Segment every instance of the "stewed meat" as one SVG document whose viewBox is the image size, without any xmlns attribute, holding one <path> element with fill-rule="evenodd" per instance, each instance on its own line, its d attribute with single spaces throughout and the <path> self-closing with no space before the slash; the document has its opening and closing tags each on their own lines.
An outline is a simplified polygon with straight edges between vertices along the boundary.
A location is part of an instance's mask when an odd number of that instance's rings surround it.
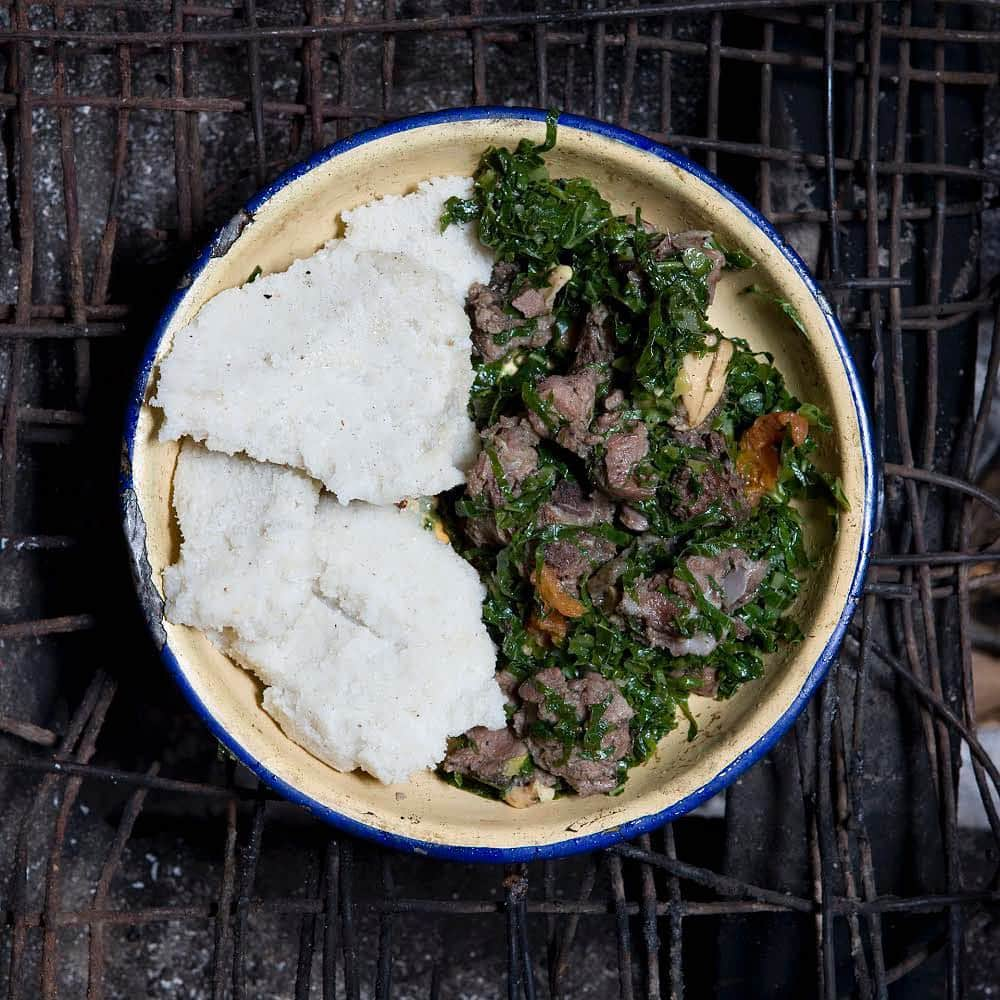
<svg viewBox="0 0 1000 1000">
<path fill-rule="evenodd" d="M 531 319 L 545 315 L 550 311 L 545 296 L 541 290 L 530 286 L 521 291 L 510 303 L 526 318 Z"/>
<path fill-rule="evenodd" d="M 574 480 L 562 480 L 555 487 L 548 501 L 541 506 L 536 517 L 536 522 L 540 526 L 559 524 L 590 527 L 600 523 L 610 523 L 614 514 L 614 506 L 603 494 L 596 492 L 589 497 L 585 496 L 580 486 Z"/>
<path fill-rule="evenodd" d="M 553 573 L 562 591 L 567 594 L 574 595 L 578 593 L 581 579 L 589 575 L 597 567 L 613 558 L 616 553 L 616 547 L 613 542 L 581 530 L 570 538 L 557 540 L 545 546 L 543 562 Z"/>
<path fill-rule="evenodd" d="M 595 441 L 589 429 L 594 412 L 596 391 L 600 381 L 600 374 L 590 369 L 564 376 L 554 375 L 541 380 L 535 387 L 539 398 L 550 407 L 555 419 L 547 419 L 535 412 L 528 413 L 531 425 L 540 437 L 553 437 L 563 448 L 585 456 Z"/>
<path fill-rule="evenodd" d="M 653 253 L 655 259 L 662 260 L 688 249 L 706 250 L 705 242 L 714 235 L 709 231 L 699 230 L 686 230 L 674 233 L 664 233 L 661 240 L 654 246 Z"/>
<path fill-rule="evenodd" d="M 715 459 L 728 456 L 725 439 L 719 431 L 687 427 L 685 423 L 679 421 L 675 424 L 671 421 L 671 437 L 677 443 L 689 448 L 702 450 Z"/>
<path fill-rule="evenodd" d="M 715 668 L 706 665 L 702 667 L 698 673 L 700 677 L 700 682 L 697 687 L 691 688 L 691 693 L 707 698 L 716 698 L 719 692 L 719 671 Z"/>
<path fill-rule="evenodd" d="M 517 272 L 513 264 L 499 263 L 494 266 L 488 285 L 477 282 L 472 285 L 467 296 L 467 306 L 472 321 L 474 334 L 500 335 L 522 324 L 522 318 L 509 312 L 505 308 L 509 300 L 512 282 Z"/>
<path fill-rule="evenodd" d="M 654 495 L 655 490 L 651 484 L 641 482 L 636 473 L 636 467 L 648 454 L 649 446 L 647 426 L 642 422 L 632 421 L 625 428 L 610 435 L 605 442 L 605 451 L 601 464 L 600 474 L 604 488 L 611 496 L 626 500 L 646 499 Z"/>
<path fill-rule="evenodd" d="M 669 648 L 679 637 L 676 625 L 677 619 L 685 615 L 685 608 L 681 601 L 669 593 L 670 576 L 665 571 L 649 577 L 641 577 L 624 591 L 620 605 L 622 612 L 640 624 L 650 645 L 660 648 Z"/>
<path fill-rule="evenodd" d="M 623 526 L 627 529 L 634 532 L 639 533 L 646 532 L 649 528 L 649 520 L 643 514 L 626 504 L 622 504 L 619 509 L 619 518 Z"/>
<path fill-rule="evenodd" d="M 525 706 L 526 741 L 533 757 L 542 768 L 562 778 L 581 796 L 611 792 L 618 785 L 618 762 L 628 756 L 631 746 L 629 723 L 634 713 L 615 684 L 595 672 L 589 672 L 579 679 L 567 680 L 558 668 L 546 668 L 522 684 L 519 692 Z M 553 724 L 561 721 L 553 701 L 572 710 L 578 723 L 601 733 L 599 745 L 590 751 L 575 744 L 568 746 L 555 736 L 545 735 L 544 726 L 535 726 L 536 722 Z"/>
<path fill-rule="evenodd" d="M 683 466 L 671 478 L 671 486 L 676 496 L 671 511 L 676 517 L 686 520 L 702 515 L 713 507 L 718 507 L 723 516 L 736 521 L 745 519 L 750 509 L 742 481 L 734 468 L 709 466 L 697 473 L 688 466 Z"/>
<path fill-rule="evenodd" d="M 621 597 L 621 590 L 619 582 L 627 567 L 627 557 L 629 549 L 613 559 L 607 562 L 591 575 L 587 583 L 587 588 L 592 604 L 606 615 L 610 615 L 614 613 Z"/>
<path fill-rule="evenodd" d="M 471 543 L 477 546 L 487 548 L 502 546 L 509 541 L 509 532 L 502 530 L 497 526 L 495 516 L 491 514 L 487 514 L 469 519 L 464 523 L 464 532 Z"/>
<path fill-rule="evenodd" d="M 726 262 L 725 257 L 720 251 L 705 243 L 713 234 L 708 231 L 691 230 L 681 232 L 664 234 L 662 240 L 655 246 L 653 253 L 655 258 L 662 260 L 688 249 L 697 249 L 706 255 L 713 266 L 705 278 L 709 302 L 713 301 L 715 288 L 722 274 Z"/>
<path fill-rule="evenodd" d="M 720 640 L 708 632 L 700 631 L 688 636 L 682 635 L 679 625 L 697 607 L 690 584 L 676 576 L 661 572 L 650 577 L 637 580 L 632 588 L 626 590 L 621 606 L 625 613 L 640 623 L 650 644 L 667 650 L 674 656 L 688 655 L 705 656 L 714 651 Z M 752 560 L 739 548 L 733 547 L 713 556 L 689 556 L 684 563 L 704 597 L 715 607 L 729 614 L 751 600 L 767 573 L 769 566 L 767 560 Z M 745 625 L 734 619 L 728 630 L 738 637 L 746 634 Z"/>
<path fill-rule="evenodd" d="M 446 772 L 467 775 L 496 788 L 503 789 L 510 785 L 525 767 L 529 759 L 527 745 L 508 728 L 489 730 L 484 727 L 475 727 L 466 734 L 461 746 L 448 752 L 442 767 Z"/>
<path fill-rule="evenodd" d="M 537 449 L 539 438 L 527 420 L 515 417 L 501 417 L 498 422 L 482 432 L 482 449 L 467 476 L 467 488 L 469 496 L 485 499 L 491 507 L 501 507 L 505 499 L 504 484 L 510 497 L 516 497 L 520 495 L 523 482 L 538 469 L 539 459 Z M 498 482 L 493 455 L 502 473 L 504 485 Z"/>
<path fill-rule="evenodd" d="M 685 563 L 705 597 L 714 605 L 728 613 L 741 607 L 751 599 L 767 574 L 769 567 L 768 560 L 751 560 L 743 550 L 737 547 L 731 547 L 714 556 L 691 556 L 686 559 Z"/>
<path fill-rule="evenodd" d="M 466 304 L 472 326 L 471 340 L 476 351 L 484 360 L 491 362 L 501 359 L 514 350 L 523 347 L 542 347 L 551 339 L 552 316 L 545 312 L 531 316 L 518 310 L 516 302 L 512 300 L 512 285 L 518 271 L 514 265 L 500 262 L 494 265 L 489 284 L 474 283 L 470 288 Z M 516 334 L 512 332 L 522 327 L 523 331 Z M 526 292 L 516 298 L 520 301 Z"/>
<path fill-rule="evenodd" d="M 698 472 L 686 465 L 677 470 L 671 478 L 671 487 L 675 497 L 671 511 L 676 517 L 686 520 L 703 514 L 716 505 L 725 517 L 737 521 L 745 519 L 750 511 L 745 485 L 727 451 L 724 438 L 716 431 L 702 432 L 695 430 L 674 430 L 673 437 L 681 444 L 708 452 L 709 459 Z"/>
<path fill-rule="evenodd" d="M 615 344 L 609 310 L 604 306 L 599 304 L 592 307 L 585 317 L 582 331 L 577 342 L 575 358 L 573 364 L 573 370 L 582 370 L 589 367 L 608 365 L 615 357 Z"/>
<path fill-rule="evenodd" d="M 625 398 L 623 391 L 620 389 L 615 389 L 607 395 L 603 401 L 603 407 L 606 412 L 610 413 L 615 411 L 623 405 Z"/>
<path fill-rule="evenodd" d="M 626 588 L 621 604 L 622 612 L 639 621 L 643 627 L 647 641 L 652 646 L 666 649 L 674 656 L 690 655 L 707 656 L 717 647 L 719 641 L 710 633 L 701 631 L 689 636 L 682 635 L 679 626 L 688 616 L 691 607 L 689 603 L 673 591 L 674 580 L 665 573 L 659 573 L 650 578 L 639 578 L 631 588 Z"/>
<path fill-rule="evenodd" d="M 498 685 L 505 696 L 507 704 L 516 704 L 516 693 L 520 682 L 516 676 L 509 670 L 502 669 L 496 672 L 495 678 Z"/>
<path fill-rule="evenodd" d="M 447 755 L 441 766 L 444 772 L 469 777 L 497 789 L 507 804 L 521 808 L 554 798 L 557 781 L 553 775 L 535 767 L 531 759 L 527 744 L 508 728 L 489 730 L 484 727 L 475 727 L 469 731 Z"/>
<path fill-rule="evenodd" d="M 498 422 L 482 432 L 482 448 L 467 476 L 467 492 L 470 497 L 483 500 L 489 507 L 498 508 L 505 504 L 504 486 L 510 497 L 520 497 L 524 481 L 539 469 L 538 447 L 539 439 L 526 419 L 501 416 Z M 469 520 L 465 524 L 465 533 L 474 544 L 489 547 L 505 544 L 509 539 L 509 533 L 499 528 L 492 512 Z M 494 457 L 502 475 L 503 483 L 498 481 Z"/>
</svg>

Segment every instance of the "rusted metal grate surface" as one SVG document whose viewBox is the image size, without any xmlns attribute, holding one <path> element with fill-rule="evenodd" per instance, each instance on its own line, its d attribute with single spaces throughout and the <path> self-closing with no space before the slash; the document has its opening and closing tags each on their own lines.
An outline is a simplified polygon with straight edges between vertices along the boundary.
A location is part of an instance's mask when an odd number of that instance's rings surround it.
<svg viewBox="0 0 1000 1000">
<path fill-rule="evenodd" d="M 997 768 L 976 738 L 972 672 L 974 615 L 999 584 L 1000 499 L 982 482 L 998 440 L 997 188 L 998 20 L 996 3 L 602 2 L 182 2 L 178 0 L 18 0 L 0 3 L 4 198 L 0 202 L 0 979 L 8 998 L 57 997 L 532 997 L 956 995 L 997 977 Z M 200 240 L 284 166 L 363 126 L 430 108 L 487 102 L 554 106 L 611 120 L 677 146 L 739 188 L 773 218 L 826 283 L 868 384 L 885 474 L 885 509 L 864 603 L 830 679 L 793 732 L 727 794 L 725 819 L 691 818 L 602 855 L 502 870 L 399 857 L 338 835 L 270 795 L 224 758 L 169 685 L 134 611 L 114 504 L 120 414 L 129 378 L 153 318 Z M 988 826 L 974 835 L 958 826 L 956 783 L 963 754 L 983 794 Z"/>
</svg>

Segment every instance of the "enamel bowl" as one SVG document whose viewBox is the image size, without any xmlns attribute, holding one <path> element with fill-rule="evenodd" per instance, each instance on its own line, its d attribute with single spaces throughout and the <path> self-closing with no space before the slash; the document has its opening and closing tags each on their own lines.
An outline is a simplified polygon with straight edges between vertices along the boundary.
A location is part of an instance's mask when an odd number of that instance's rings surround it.
<svg viewBox="0 0 1000 1000">
<path fill-rule="evenodd" d="M 198 631 L 163 620 L 162 572 L 178 555 L 179 535 L 171 510 L 171 485 L 178 445 L 158 441 L 158 413 L 149 407 L 159 363 L 174 336 L 214 294 L 243 282 L 258 264 L 266 272 L 282 270 L 338 233 L 338 213 L 388 193 L 405 193 L 430 176 L 472 173 L 485 147 L 544 137 L 544 113 L 530 109 L 476 108 L 441 112 L 399 121 L 339 142 L 281 176 L 222 229 L 195 263 L 170 303 L 147 350 L 127 418 L 123 491 L 124 516 L 140 598 L 164 661 L 217 739 L 270 787 L 340 828 L 401 849 L 462 860 L 507 861 L 572 854 L 635 836 L 679 816 L 728 785 L 766 752 L 792 724 L 828 670 L 858 599 L 869 550 L 876 496 L 870 429 L 856 372 L 841 331 L 803 264 L 760 215 L 714 177 L 669 149 L 610 125 L 568 115 L 561 117 L 557 145 L 546 157 L 553 175 L 582 175 L 593 180 L 619 213 L 641 206 L 643 217 L 665 230 L 712 229 L 725 244 L 743 247 L 758 261 L 753 277 L 729 275 L 719 287 L 709 318 L 723 330 L 774 354 L 794 393 L 825 408 L 835 427 L 822 446 L 821 462 L 840 475 L 851 506 L 833 538 L 826 515 L 805 510 L 808 539 L 821 560 L 793 609 L 806 640 L 770 658 L 764 678 L 744 685 L 728 702 L 690 699 L 701 730 L 691 743 L 680 724 L 645 765 L 635 768 L 619 797 L 567 797 L 522 811 L 454 788 L 429 772 L 404 785 L 384 786 L 361 773 L 339 773 L 293 743 L 262 709 L 259 682 L 216 651 Z M 738 292 L 752 279 L 793 302 L 808 331 L 804 337 L 775 306 Z"/>
</svg>

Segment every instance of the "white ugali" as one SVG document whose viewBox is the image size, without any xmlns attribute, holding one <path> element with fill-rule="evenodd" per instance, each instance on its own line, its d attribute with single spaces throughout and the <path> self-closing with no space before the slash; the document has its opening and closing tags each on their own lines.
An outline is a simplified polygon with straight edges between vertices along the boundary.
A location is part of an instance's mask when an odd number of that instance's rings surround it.
<svg viewBox="0 0 1000 1000">
<path fill-rule="evenodd" d="M 293 740 L 342 771 L 361 767 L 384 782 L 400 781 L 443 760 L 447 739 L 480 724 L 494 729 L 505 725 L 504 698 L 494 678 L 495 650 L 480 617 L 484 589 L 474 569 L 424 526 L 418 513 L 356 503 L 342 507 L 298 471 L 219 454 L 186 442 L 179 453 L 173 501 L 183 539 L 179 561 L 164 572 L 167 620 L 203 629 L 222 650 L 259 676 L 265 685 L 264 706 Z"/>
<path fill-rule="evenodd" d="M 416 259 L 442 275 L 449 290 L 460 304 L 464 304 L 469 287 L 474 282 L 487 280 L 493 264 L 493 253 L 475 238 L 474 230 L 464 225 L 452 225 L 441 232 L 440 221 L 446 201 L 452 197 L 466 198 L 473 192 L 470 178 L 452 176 L 430 179 L 419 184 L 416 192 L 404 196 L 389 195 L 341 214 L 346 227 L 345 242 L 359 250 L 399 253 Z"/>
<path fill-rule="evenodd" d="M 469 226 L 453 226 L 441 234 L 439 220 L 447 198 L 471 193 L 469 178 L 437 178 L 406 197 L 390 196 L 345 214 L 346 235 L 286 270 L 219 293 L 176 336 L 160 368 L 154 405 L 163 409 L 162 438 L 189 436 L 215 450 L 304 469 L 346 503 L 355 498 L 382 505 L 409 496 L 432 495 L 461 483 L 478 443 L 466 406 L 472 380 L 470 327 L 463 303 L 470 283 L 488 280 L 492 259 Z"/>
</svg>

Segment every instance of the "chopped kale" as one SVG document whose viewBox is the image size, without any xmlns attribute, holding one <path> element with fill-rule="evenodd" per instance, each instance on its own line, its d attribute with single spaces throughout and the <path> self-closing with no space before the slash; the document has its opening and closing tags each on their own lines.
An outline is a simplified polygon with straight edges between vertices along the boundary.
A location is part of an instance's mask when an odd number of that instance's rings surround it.
<svg viewBox="0 0 1000 1000">
<path fill-rule="evenodd" d="M 741 248 L 727 248 L 720 243 L 717 238 L 713 236 L 709 241 L 710 245 L 722 253 L 726 261 L 726 270 L 743 270 L 755 267 L 755 260 Z"/>
<path fill-rule="evenodd" d="M 537 428 L 553 435 L 566 424 L 564 416 L 536 388 L 543 378 L 571 371 L 573 344 L 591 308 L 604 308 L 616 351 L 596 400 L 618 391 L 623 401 L 584 458 L 547 440 L 538 445 L 539 467 L 512 491 L 496 452 L 486 451 L 503 502 L 495 509 L 476 496 L 451 496 L 439 508 L 456 548 L 476 567 L 487 589 L 482 616 L 499 649 L 499 665 L 521 682 L 552 666 L 570 680 L 594 671 L 615 683 L 634 713 L 629 723 L 631 754 L 617 764 L 620 783 L 630 766 L 648 759 L 660 739 L 686 717 L 690 739 L 698 730 L 687 700 L 712 675 L 717 681 L 717 697 L 729 698 L 741 685 L 762 675 L 766 655 L 802 637 L 787 613 L 811 564 L 794 500 L 824 501 L 834 513 L 848 504 L 839 480 L 814 464 L 818 436 L 832 429 L 822 410 L 793 396 L 770 355 L 754 352 L 744 340 L 734 340 L 722 400 L 711 415 L 711 425 L 685 434 L 679 400 L 684 389 L 683 358 L 716 349 L 719 334 L 707 320 L 711 278 L 722 253 L 727 271 L 754 267 L 754 260 L 741 249 L 725 247 L 712 235 L 676 251 L 640 215 L 616 216 L 595 186 L 584 178 L 551 178 L 543 155 L 556 143 L 556 116 L 550 114 L 542 144 L 524 138 L 514 150 L 492 147 L 481 157 L 471 198 L 449 200 L 440 224 L 477 222 L 480 238 L 500 260 L 517 266 L 514 287 L 542 287 L 554 266 L 569 265 L 573 275 L 556 300 L 552 339 L 546 346 L 512 351 L 496 362 L 477 361 L 468 410 L 481 431 L 503 416 L 532 414 Z M 652 643 L 634 618 L 603 610 L 586 585 L 597 564 L 574 585 L 573 608 L 555 636 L 539 629 L 538 620 L 549 612 L 536 587 L 549 545 L 567 540 L 586 552 L 583 542 L 611 544 L 618 569 L 617 586 L 626 594 L 658 573 L 691 594 L 672 626 L 680 638 L 706 633 L 716 641 L 708 655 L 676 655 Z M 633 472 L 639 482 L 652 484 L 653 495 L 628 501 L 633 512 L 649 521 L 640 538 L 614 524 L 539 524 L 539 511 L 562 482 L 575 483 L 585 496 L 601 486 L 596 472 L 608 456 L 607 435 L 631 422 L 645 423 L 649 447 Z M 809 432 L 797 445 L 788 432 L 775 447 L 777 482 L 738 517 L 721 502 L 706 503 L 699 514 L 683 517 L 677 513 L 682 483 L 732 470 L 741 441 L 758 419 L 772 413 L 797 414 L 808 422 Z M 588 762 L 605 760 L 609 700 L 593 706 L 581 722 L 571 704 L 537 680 L 547 720 L 531 723 L 534 736 L 556 740 Z M 763 578 L 751 597 L 728 613 L 703 594 L 685 560 L 693 556 L 714 557 L 734 549 L 763 564 Z M 492 518 L 507 542 L 499 546 L 479 546 L 463 541 L 463 526 L 470 518 Z M 744 290 L 776 305 L 804 332 L 793 305 L 754 284 Z M 707 448 L 708 432 L 724 442 L 724 452 Z"/>
<path fill-rule="evenodd" d="M 786 388 L 783 376 L 773 364 L 772 355 L 765 353 L 753 353 L 745 341 L 733 340 L 735 350 L 727 372 L 726 397 L 719 424 L 729 438 L 736 439 L 759 417 L 770 412 L 796 410 L 802 405 Z"/>
<path fill-rule="evenodd" d="M 806 334 L 806 328 L 797 310 L 792 303 L 773 292 L 767 290 L 756 284 L 752 284 L 743 289 L 742 294 L 751 294 L 775 305 L 788 317 L 800 333 Z"/>
</svg>

